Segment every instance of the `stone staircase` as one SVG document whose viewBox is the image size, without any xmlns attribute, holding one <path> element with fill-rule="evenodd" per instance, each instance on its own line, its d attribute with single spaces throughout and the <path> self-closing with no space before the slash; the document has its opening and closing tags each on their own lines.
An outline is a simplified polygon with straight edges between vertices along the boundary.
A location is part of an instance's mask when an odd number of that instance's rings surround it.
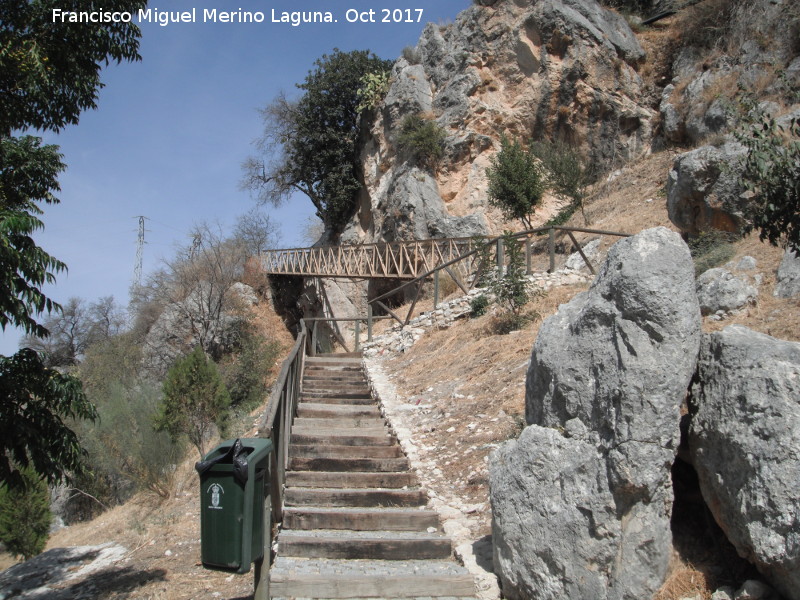
<svg viewBox="0 0 800 600">
<path fill-rule="evenodd" d="M 293 427 L 286 480 L 284 520 L 277 538 L 277 556 L 270 572 L 270 595 L 274 598 L 451 598 L 473 599 L 475 590 L 472 576 L 451 558 L 451 540 L 442 533 L 437 513 L 424 508 L 427 498 L 391 430 L 387 426 L 372 397 L 358 356 L 329 355 L 307 359 L 303 382 L 303 392 Z"/>
</svg>

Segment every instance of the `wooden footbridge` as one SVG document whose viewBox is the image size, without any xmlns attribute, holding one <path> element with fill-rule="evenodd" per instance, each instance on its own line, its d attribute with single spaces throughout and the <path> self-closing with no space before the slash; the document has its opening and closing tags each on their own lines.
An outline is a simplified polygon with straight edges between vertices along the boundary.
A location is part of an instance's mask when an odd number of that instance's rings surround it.
<svg viewBox="0 0 800 600">
<path fill-rule="evenodd" d="M 378 243 L 268 250 L 261 253 L 259 259 L 262 270 L 268 275 L 295 275 L 309 277 L 368 279 L 376 278 L 412 280 L 430 276 L 438 270 L 475 258 L 480 248 L 488 245 L 500 248 L 503 237 L 476 236 L 471 238 L 445 238 Z M 582 254 L 581 246 L 573 234 L 578 233 L 624 237 L 629 234 L 624 233 L 582 228 L 544 227 L 515 233 L 513 237 L 525 243 L 526 261 L 531 271 L 531 257 L 536 247 L 545 244 L 550 261 L 549 270 L 554 270 L 556 257 L 556 238 L 560 235 L 566 235 L 574 249 Z M 502 251 L 497 252 L 498 261 L 502 260 Z"/>
<path fill-rule="evenodd" d="M 299 275 L 309 277 L 414 279 L 458 258 L 473 254 L 482 238 L 446 238 L 371 244 L 268 250 L 260 255 L 261 267 L 267 274 L 282 275 Z"/>
<path fill-rule="evenodd" d="M 357 351 L 360 326 L 365 325 L 370 340 L 375 309 L 405 326 L 409 322 L 424 282 L 434 280 L 434 306 L 439 304 L 439 275 L 446 272 L 465 295 L 480 280 L 479 273 L 494 266 L 502 271 L 506 262 L 503 237 L 476 237 L 468 238 L 447 238 L 367 244 L 269 250 L 259 256 L 261 270 L 268 275 L 287 275 L 322 278 L 385 279 L 402 281 L 398 287 L 378 297 L 367 300 L 367 314 L 363 317 L 342 319 L 328 318 L 334 335 L 339 339 L 337 321 L 349 321 L 354 323 Z M 555 271 L 558 254 L 573 251 L 579 253 L 590 271 L 594 274 L 594 267 L 584 253 L 581 245 L 575 237 L 576 233 L 604 236 L 627 237 L 627 233 L 581 228 L 557 227 L 553 226 L 527 230 L 513 234 L 513 238 L 523 244 L 527 274 L 540 270 Z M 412 288 L 412 301 L 405 317 L 396 314 L 388 305 L 388 299 L 407 288 Z M 312 337 L 316 343 L 319 320 L 313 320 Z M 488 254 L 493 254 L 494 265 L 487 264 Z M 534 257 L 540 257 L 545 261 L 534 265 Z"/>
</svg>

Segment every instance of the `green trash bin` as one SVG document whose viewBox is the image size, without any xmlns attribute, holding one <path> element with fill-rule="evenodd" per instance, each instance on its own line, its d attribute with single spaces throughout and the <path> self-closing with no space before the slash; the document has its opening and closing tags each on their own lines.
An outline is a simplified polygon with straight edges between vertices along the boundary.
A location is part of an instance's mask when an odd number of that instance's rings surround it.
<svg viewBox="0 0 800 600">
<path fill-rule="evenodd" d="M 201 559 L 204 568 L 247 573 L 252 562 L 260 560 L 264 557 L 265 546 L 268 542 L 270 523 L 265 523 L 265 513 L 268 490 L 269 455 L 273 448 L 271 440 L 255 438 L 244 438 L 224 442 L 208 453 L 203 461 L 197 463 L 196 468 L 200 476 Z"/>
</svg>

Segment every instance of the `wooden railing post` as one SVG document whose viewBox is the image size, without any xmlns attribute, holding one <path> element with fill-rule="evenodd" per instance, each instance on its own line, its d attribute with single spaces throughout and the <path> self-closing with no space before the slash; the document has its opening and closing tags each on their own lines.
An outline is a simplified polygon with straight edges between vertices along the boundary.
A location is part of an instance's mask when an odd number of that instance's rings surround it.
<svg viewBox="0 0 800 600">
<path fill-rule="evenodd" d="M 367 341 L 372 343 L 373 339 L 373 309 L 371 304 L 367 304 Z"/>
<path fill-rule="evenodd" d="M 361 326 L 360 320 L 355 320 L 355 344 L 354 351 L 359 353 L 360 347 L 360 332 Z"/>
<path fill-rule="evenodd" d="M 548 272 L 552 274 L 555 270 L 555 228 L 551 227 L 549 230 L 548 251 L 549 251 L 550 265 Z"/>
<path fill-rule="evenodd" d="M 526 275 L 531 275 L 533 271 L 532 268 L 532 242 L 530 238 L 526 238 L 525 243 L 525 248 L 526 270 Z"/>
<path fill-rule="evenodd" d="M 498 278 L 502 278 L 504 274 L 505 251 L 504 247 L 504 243 L 502 238 L 498 238 L 497 241 L 496 260 L 497 264 Z"/>
<path fill-rule="evenodd" d="M 434 274 L 434 303 L 433 307 L 435 311 L 438 306 L 439 301 L 440 285 L 440 270 L 436 270 Z"/>
</svg>

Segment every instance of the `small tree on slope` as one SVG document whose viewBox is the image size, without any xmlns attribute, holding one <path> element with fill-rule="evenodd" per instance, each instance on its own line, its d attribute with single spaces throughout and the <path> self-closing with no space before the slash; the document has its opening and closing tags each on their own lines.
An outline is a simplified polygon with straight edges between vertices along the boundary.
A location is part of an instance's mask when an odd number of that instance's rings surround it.
<svg viewBox="0 0 800 600">
<path fill-rule="evenodd" d="M 518 141 L 509 141 L 505 136 L 501 136 L 501 150 L 491 161 L 491 165 L 487 170 L 489 203 L 503 211 L 506 220 L 519 219 L 528 230 L 532 228 L 531 218 L 541 201 L 546 188 L 545 180 L 539 162 L 532 152 L 522 148 Z"/>
<path fill-rule="evenodd" d="M 174 440 L 185 434 L 189 440 L 198 450 L 202 458 L 205 454 L 205 445 L 215 426 L 224 431 L 230 404 L 230 396 L 214 363 L 208 359 L 201 346 L 197 346 L 192 353 L 176 362 L 169 371 L 163 385 L 163 399 L 155 421 L 157 431 L 168 431 Z"/>
</svg>

